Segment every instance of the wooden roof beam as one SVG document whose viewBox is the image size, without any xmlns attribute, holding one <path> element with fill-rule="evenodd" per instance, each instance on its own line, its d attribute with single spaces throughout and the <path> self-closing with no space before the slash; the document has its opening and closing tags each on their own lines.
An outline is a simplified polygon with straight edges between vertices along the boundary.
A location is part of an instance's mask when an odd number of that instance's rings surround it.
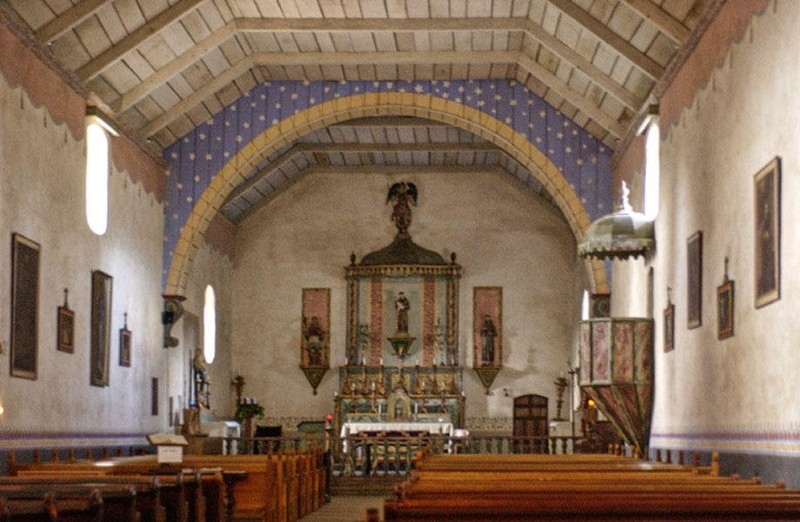
<svg viewBox="0 0 800 522">
<path fill-rule="evenodd" d="M 493 144 L 480 142 L 472 143 L 419 143 L 397 144 L 375 143 L 328 143 L 324 144 L 310 143 L 297 143 L 290 149 L 231 192 L 223 206 L 240 197 L 274 172 L 278 170 L 298 155 L 306 153 L 321 153 L 325 154 L 338 153 L 403 152 L 484 152 L 491 151 L 504 152 Z"/>
<path fill-rule="evenodd" d="M 523 31 L 572 65 L 627 107 L 636 112 L 644 101 L 625 88 L 580 54 L 550 34 L 541 26 L 526 18 L 498 19 L 491 18 L 471 19 L 440 19 L 409 20 L 346 20 L 338 21 L 307 19 L 265 19 L 241 18 L 232 21 L 185 53 L 157 71 L 110 105 L 118 113 L 128 110 L 154 90 L 171 79 L 232 35 L 234 31 L 253 32 L 264 32 L 369 31 L 382 31 L 459 30 L 467 31 L 492 29 L 496 30 Z"/>
<path fill-rule="evenodd" d="M 230 22 L 222 28 L 201 41 L 181 55 L 145 79 L 135 87 L 125 93 L 111 104 L 112 109 L 117 113 L 124 112 L 146 97 L 153 91 L 177 75 L 197 61 L 201 60 L 203 56 L 221 44 L 233 35 L 236 27 L 235 22 Z"/>
<path fill-rule="evenodd" d="M 379 19 L 305 19 L 245 18 L 237 19 L 238 29 L 243 32 L 349 32 L 357 31 L 376 32 L 460 31 L 523 31 L 560 57 L 573 65 L 626 106 L 637 111 L 643 101 L 614 80 L 582 55 L 545 30 L 542 26 L 527 18 L 514 18 L 457 18 L 393 19 L 389 20 Z"/>
<path fill-rule="evenodd" d="M 620 0 L 625 4 L 655 26 L 678 45 L 682 45 L 687 42 L 691 32 L 684 25 L 658 6 L 649 0 Z"/>
<path fill-rule="evenodd" d="M 619 54 L 624 57 L 651 79 L 656 81 L 664 74 L 664 68 L 645 54 L 641 52 L 629 42 L 613 31 L 586 11 L 570 0 L 547 0 L 556 8 L 599 38 Z"/>
<path fill-rule="evenodd" d="M 189 13 L 205 0 L 180 0 L 159 14 L 139 28 L 77 70 L 76 74 L 82 82 L 86 82 L 94 78 L 118 61 L 126 54 L 164 29 Z"/>
<path fill-rule="evenodd" d="M 95 14 L 101 8 L 106 4 L 110 4 L 113 0 L 83 0 L 35 31 L 36 37 L 41 41 L 46 44 L 56 40 L 81 23 Z"/>
</svg>

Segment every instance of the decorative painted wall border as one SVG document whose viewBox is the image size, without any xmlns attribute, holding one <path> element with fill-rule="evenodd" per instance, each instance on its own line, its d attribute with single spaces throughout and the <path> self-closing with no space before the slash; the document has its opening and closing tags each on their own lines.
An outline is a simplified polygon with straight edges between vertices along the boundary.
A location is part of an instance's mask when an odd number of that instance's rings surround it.
<svg viewBox="0 0 800 522">
<path fill-rule="evenodd" d="M 789 456 L 800 456 L 800 426 L 794 425 L 781 428 L 760 430 L 756 429 L 733 432 L 718 431 L 671 433 L 651 433 L 650 444 L 651 449 L 674 449 L 712 451 L 725 451 L 754 454 L 763 454 Z"/>
<path fill-rule="evenodd" d="M 148 445 L 147 434 L 143 433 L 97 433 L 75 432 L 15 432 L 5 431 L 0 433 L 0 449 L 17 449 L 87 447 L 109 446 Z"/>
<path fill-rule="evenodd" d="M 513 417 L 467 417 L 465 420 L 465 427 L 472 432 L 502 432 L 510 435 L 513 430 Z"/>
<path fill-rule="evenodd" d="M 28 43 L 24 42 L 5 25 L 0 24 L 0 71 L 0 76 L 13 91 L 19 89 L 24 97 L 20 102 L 21 108 L 28 104 L 35 109 L 43 107 L 50 121 L 56 126 L 64 126 L 66 132 L 78 143 L 85 140 L 85 118 L 87 102 L 81 91 L 76 91 L 74 84 L 65 80 L 63 71 L 54 68 L 54 64 L 42 61 L 44 56 L 35 52 Z M 166 163 L 160 158 L 145 150 L 128 135 L 111 138 L 111 159 L 117 171 L 125 173 L 135 183 L 141 183 L 146 192 L 153 195 L 159 203 L 164 202 L 165 192 L 165 183 L 164 174 Z"/>
</svg>

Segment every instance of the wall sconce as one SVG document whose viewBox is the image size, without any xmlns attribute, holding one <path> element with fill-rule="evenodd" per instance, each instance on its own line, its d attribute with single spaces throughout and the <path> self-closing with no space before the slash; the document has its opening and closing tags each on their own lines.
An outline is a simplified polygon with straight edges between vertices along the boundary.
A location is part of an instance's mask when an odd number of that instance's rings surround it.
<svg viewBox="0 0 800 522">
<path fill-rule="evenodd" d="M 164 334 L 164 348 L 177 347 L 180 341 L 175 337 L 171 336 L 171 328 L 182 316 L 184 311 L 182 303 L 186 298 L 180 295 L 170 295 L 164 294 L 164 309 L 162 312 L 162 323 L 165 327 Z"/>
</svg>

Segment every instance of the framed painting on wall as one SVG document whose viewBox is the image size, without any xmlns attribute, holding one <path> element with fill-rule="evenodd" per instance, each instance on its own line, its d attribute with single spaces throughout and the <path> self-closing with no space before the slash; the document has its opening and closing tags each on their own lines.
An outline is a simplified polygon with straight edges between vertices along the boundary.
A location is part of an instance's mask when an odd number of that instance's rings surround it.
<svg viewBox="0 0 800 522">
<path fill-rule="evenodd" d="M 301 357 L 301 367 L 329 367 L 329 362 L 330 288 L 303 288 L 302 293 L 302 308 Z"/>
<path fill-rule="evenodd" d="M 300 367 L 316 395 L 317 389 L 329 366 L 330 352 L 330 288 L 303 288 L 302 293 L 302 309 L 301 354 Z"/>
<path fill-rule="evenodd" d="M 669 303 L 663 312 L 663 319 L 664 329 L 663 333 L 664 337 L 664 353 L 674 350 L 674 304 Z"/>
<path fill-rule="evenodd" d="M 702 232 L 698 231 L 689 238 L 687 244 L 687 324 L 689 329 L 698 328 L 702 323 Z"/>
<path fill-rule="evenodd" d="M 109 356 L 113 277 L 99 270 L 92 271 L 91 290 L 90 367 L 90 383 L 95 386 L 109 386 Z"/>
<path fill-rule="evenodd" d="M 733 316 L 734 308 L 734 282 L 726 278 L 725 282 L 717 288 L 718 339 L 721 340 L 734 336 L 734 320 Z"/>
<path fill-rule="evenodd" d="M 35 380 L 37 376 L 38 336 L 38 302 L 40 255 L 40 245 L 20 234 L 14 233 L 12 237 L 11 312 L 10 361 L 10 376 L 20 377 Z"/>
<path fill-rule="evenodd" d="M 776 157 L 754 176 L 755 231 L 755 307 L 759 308 L 778 300 L 780 296 L 780 199 L 781 165 L 780 157 Z"/>
</svg>

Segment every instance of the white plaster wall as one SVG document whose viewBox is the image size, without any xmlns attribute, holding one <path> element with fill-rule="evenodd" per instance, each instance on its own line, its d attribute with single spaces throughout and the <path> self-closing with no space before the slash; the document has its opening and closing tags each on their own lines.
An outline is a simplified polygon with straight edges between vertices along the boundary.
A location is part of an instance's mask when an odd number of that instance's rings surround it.
<svg viewBox="0 0 800 522">
<path fill-rule="evenodd" d="M 246 395 L 255 396 L 267 406 L 267 416 L 291 427 L 298 418 L 322 418 L 333 406 L 332 397 L 339 380 L 333 368 L 322 381 L 316 397 L 299 368 L 301 293 L 303 287 L 331 287 L 331 362 L 334 367 L 344 363 L 346 300 L 344 269 L 353 251 L 359 258 L 390 243 L 396 233 L 385 198 L 390 184 L 402 180 L 415 182 L 420 194 L 410 231 L 416 243 L 448 257 L 455 251 L 464 273 L 460 283 L 460 364 L 472 365 L 472 295 L 474 286 L 503 286 L 503 341 L 504 365 L 488 397 L 472 369 L 464 368 L 468 423 L 511 429 L 512 397 L 534 392 L 551 397 L 551 416 L 555 415 L 554 379 L 567 368 L 575 346 L 575 327 L 580 317 L 580 301 L 585 282 L 584 266 L 577 257 L 574 237 L 555 209 L 508 176 L 494 171 L 468 174 L 450 173 L 414 174 L 399 176 L 317 173 L 304 177 L 238 226 L 233 280 L 232 371 L 242 373 L 247 379 Z"/>
<path fill-rule="evenodd" d="M 215 359 L 211 363 L 205 362 L 207 378 L 210 382 L 210 391 L 211 413 L 218 418 L 231 418 L 235 410 L 235 393 L 230 383 L 233 377 L 231 370 L 231 315 L 232 309 L 231 282 L 233 263 L 229 258 L 204 242 L 195 257 L 186 287 L 186 299 L 184 306 L 186 313 L 194 314 L 198 319 L 197 345 L 192 344 L 184 336 L 184 319 L 179 320 L 172 330 L 172 335 L 179 339 L 179 346 L 171 348 L 168 360 L 169 368 L 169 394 L 177 408 L 186 407 L 189 396 L 189 367 L 191 366 L 194 349 L 199 346 L 202 350 L 203 336 L 203 311 L 206 286 L 211 285 L 214 289 L 216 301 L 217 327 Z"/>
<path fill-rule="evenodd" d="M 1 359 L 0 400 L 6 409 L 2 421 L 3 431 L 59 431 L 109 433 L 146 433 L 160 430 L 166 422 L 164 395 L 166 375 L 161 346 L 160 293 L 161 239 L 163 235 L 163 206 L 139 184 L 133 184 L 127 174 L 114 171 L 110 177 L 110 212 L 108 232 L 102 237 L 94 236 L 86 223 L 84 204 L 85 143 L 74 140 L 66 126 L 54 122 L 43 108 L 34 108 L 21 89 L 12 89 L 0 75 L 0 258 L 4 267 L 0 274 L 0 339 L 7 348 L 10 324 L 10 239 L 12 232 L 20 233 L 41 244 L 38 331 L 38 380 L 9 377 L 7 352 Z M 112 328 L 110 358 L 110 386 L 102 388 L 89 385 L 89 330 L 91 271 L 97 268 L 113 276 Z M 69 288 L 69 305 L 75 312 L 75 353 L 56 352 L 56 308 L 63 303 L 63 288 Z M 133 333 L 132 367 L 125 368 L 118 366 L 118 332 L 128 311 L 128 327 Z M 151 377 L 160 378 L 160 416 L 151 416 Z"/>
<path fill-rule="evenodd" d="M 797 141 L 800 134 L 797 57 L 800 52 L 800 2 L 784 0 L 771 3 L 764 14 L 754 18 L 742 42 L 734 44 L 722 65 L 662 142 L 661 171 L 661 211 L 656 223 L 657 254 L 654 260 L 657 327 L 656 344 L 656 404 L 653 427 L 659 446 L 707 446 L 719 448 L 734 441 L 731 449 L 800 452 L 796 443 L 776 442 L 769 434 L 794 432 L 800 420 L 800 404 L 796 399 L 796 375 L 799 364 L 797 313 L 800 302 L 798 282 L 800 226 L 795 202 L 800 196 L 800 148 Z M 753 176 L 776 155 L 782 156 L 781 300 L 759 309 L 754 308 L 754 200 Z M 702 327 L 688 330 L 686 315 L 686 246 L 688 237 L 697 231 L 703 231 L 703 256 Z M 716 288 L 723 282 L 725 257 L 729 259 L 728 276 L 735 281 L 734 338 L 717 340 Z M 674 351 L 664 355 L 661 311 L 667 303 L 666 287 L 670 285 L 676 312 Z M 619 309 L 638 306 L 631 295 L 618 303 Z M 625 281 L 615 273 L 614 292 Z"/>
</svg>

